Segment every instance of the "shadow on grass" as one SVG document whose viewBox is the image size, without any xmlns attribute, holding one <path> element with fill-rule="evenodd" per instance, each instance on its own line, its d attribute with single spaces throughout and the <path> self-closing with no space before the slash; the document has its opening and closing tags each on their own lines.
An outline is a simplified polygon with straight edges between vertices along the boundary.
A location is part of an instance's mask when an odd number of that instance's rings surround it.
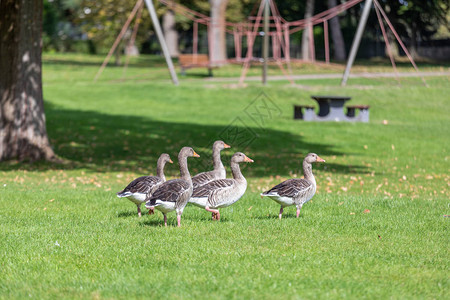
<svg viewBox="0 0 450 300">
<path fill-rule="evenodd" d="M 138 218 L 138 216 L 137 209 L 133 210 L 135 211 L 123 211 L 118 213 L 117 216 L 119 218 L 123 218 L 134 217 Z"/>
<path fill-rule="evenodd" d="M 274 208 L 269 214 L 252 216 L 251 218 L 253 219 L 262 220 L 279 220 L 279 214 L 278 216 L 279 210 L 279 205 L 278 208 Z M 281 222 L 284 219 L 297 219 L 299 220 L 303 218 L 304 217 L 300 214 L 299 218 L 296 217 L 295 206 L 293 206 L 294 208 L 294 212 L 287 212 L 285 207 L 285 211 L 283 213 Z"/>
<path fill-rule="evenodd" d="M 164 221 L 159 219 L 149 219 L 139 223 L 140 226 L 144 226 L 159 227 L 164 227 Z M 167 221 L 168 227 L 171 226 L 177 226 L 177 222 L 175 217 L 175 221 L 170 220 L 170 218 L 169 216 Z"/>
<path fill-rule="evenodd" d="M 83 57 L 79 60 L 74 58 L 70 59 L 64 56 L 54 56 L 48 55 L 43 57 L 43 62 L 47 65 L 54 65 L 81 66 L 85 66 L 96 67 L 100 68 L 106 56 L 102 56 L 98 55 L 94 60 L 89 61 L 85 59 L 87 57 Z M 161 67 L 166 67 L 166 63 L 164 57 L 143 55 L 143 56 L 131 58 L 129 62 L 128 67 L 138 68 Z M 121 63 L 118 65 L 115 64 L 115 59 L 111 58 L 107 64 L 107 68 L 123 68 L 126 60 L 126 56 L 121 56 Z"/>
<path fill-rule="evenodd" d="M 229 162 L 233 153 L 239 151 L 243 152 L 253 159 L 256 163 L 240 165 L 246 177 L 289 176 L 290 172 L 298 172 L 301 167 L 301 162 L 307 152 L 316 152 L 326 159 L 328 155 L 343 155 L 333 149 L 332 145 L 307 141 L 303 137 L 288 132 L 266 128 L 248 127 L 241 119 L 237 118 L 227 126 L 215 125 L 204 125 L 192 123 L 179 123 L 125 115 L 111 115 L 90 111 L 63 109 L 46 101 L 47 130 L 55 151 L 59 156 L 69 161 L 65 164 L 36 163 L 30 164 L 7 162 L 0 164 L 0 170 L 59 170 L 82 169 L 97 172 L 134 172 L 140 174 L 156 174 L 156 161 L 161 153 L 168 153 L 176 164 L 166 167 L 166 175 L 171 176 L 178 176 L 179 172 L 176 163 L 178 151 L 184 146 L 191 146 L 200 154 L 201 158 L 189 158 L 189 168 L 192 174 L 212 169 L 211 154 L 211 144 L 220 138 L 233 147 L 222 151 L 222 159 L 229 173 Z M 328 163 L 327 167 L 338 173 L 366 173 L 370 171 L 365 166 L 351 166 Z M 322 170 L 325 164 L 316 164 L 313 169 Z"/>
</svg>

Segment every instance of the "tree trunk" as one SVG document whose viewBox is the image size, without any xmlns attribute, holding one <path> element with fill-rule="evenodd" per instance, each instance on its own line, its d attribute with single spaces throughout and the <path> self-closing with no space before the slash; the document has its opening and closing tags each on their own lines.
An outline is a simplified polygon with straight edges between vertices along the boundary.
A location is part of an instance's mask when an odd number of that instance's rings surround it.
<svg viewBox="0 0 450 300">
<path fill-rule="evenodd" d="M 42 43 L 41 39 L 42 29 L 43 0 L 0 0 L 0 68 L 1 72 L 0 81 L 0 160 L 18 159 L 23 160 L 55 160 L 55 155 L 49 143 L 46 130 L 46 125 L 43 101 L 41 65 L 41 51 Z"/>
<path fill-rule="evenodd" d="M 209 57 L 212 64 L 217 65 L 224 65 L 227 59 L 226 48 L 226 36 L 225 27 L 226 7 L 229 0 L 210 0 L 211 10 L 210 14 L 211 22 L 208 34 L 209 50 Z"/>
<path fill-rule="evenodd" d="M 410 54 L 414 60 L 418 58 L 419 56 L 417 49 L 417 28 L 416 24 L 411 24 L 411 34 L 409 50 Z"/>
<path fill-rule="evenodd" d="M 302 40 L 302 59 L 308 61 L 312 60 L 313 56 L 310 50 L 310 43 L 314 36 L 310 37 L 310 28 L 312 25 L 309 19 L 313 16 L 314 10 L 314 0 L 307 0 L 306 3 L 305 13 L 304 18 L 306 21 L 306 26 L 304 30 L 303 29 Z M 311 32 L 313 31 L 312 29 Z"/>
<path fill-rule="evenodd" d="M 175 15 L 174 11 L 169 9 L 166 12 L 163 16 L 162 25 L 167 46 L 171 57 L 178 57 L 179 53 L 178 42 L 178 33 L 176 29 L 176 26 Z"/>
<path fill-rule="evenodd" d="M 345 45 L 343 37 L 339 20 L 339 16 L 337 16 L 331 19 L 330 18 L 331 35 L 333 43 L 334 49 L 334 59 L 338 61 L 345 61 L 346 59 L 346 54 Z M 336 6 L 337 6 L 337 1 L 335 0 L 328 0 L 328 8 L 330 9 Z"/>
<path fill-rule="evenodd" d="M 399 49 L 398 47 L 396 38 L 393 33 L 389 31 L 387 34 L 388 41 L 390 46 L 390 50 L 394 58 L 397 57 L 399 57 Z M 385 47 L 385 56 L 388 57 L 389 57 L 389 53 L 388 52 L 387 47 Z"/>
</svg>

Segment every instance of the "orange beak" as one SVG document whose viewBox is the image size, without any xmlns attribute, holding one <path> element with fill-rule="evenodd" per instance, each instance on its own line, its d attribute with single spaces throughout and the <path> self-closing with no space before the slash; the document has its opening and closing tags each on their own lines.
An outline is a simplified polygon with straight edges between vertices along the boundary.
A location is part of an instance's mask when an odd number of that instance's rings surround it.
<svg viewBox="0 0 450 300">
<path fill-rule="evenodd" d="M 246 162 L 253 162 L 255 161 L 246 156 L 244 160 Z"/>
<path fill-rule="evenodd" d="M 225 143 L 224 144 L 224 148 L 231 148 L 231 146 Z"/>
<path fill-rule="evenodd" d="M 318 156 L 317 157 L 316 162 L 324 162 L 326 161 Z"/>
<path fill-rule="evenodd" d="M 174 162 L 170 159 L 169 158 L 169 163 L 173 163 Z"/>
<path fill-rule="evenodd" d="M 200 155 L 199 155 L 194 151 L 193 157 L 200 157 Z"/>
</svg>

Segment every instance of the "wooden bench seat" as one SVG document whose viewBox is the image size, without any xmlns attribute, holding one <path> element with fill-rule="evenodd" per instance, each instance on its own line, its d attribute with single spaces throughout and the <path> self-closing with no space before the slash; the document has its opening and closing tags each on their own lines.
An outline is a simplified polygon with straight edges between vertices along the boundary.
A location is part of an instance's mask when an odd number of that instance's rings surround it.
<svg viewBox="0 0 450 300">
<path fill-rule="evenodd" d="M 294 119 L 304 119 L 304 110 L 313 112 L 314 110 L 314 106 L 304 105 L 294 105 Z"/>
<path fill-rule="evenodd" d="M 208 74 L 211 78 L 213 76 L 212 71 L 212 67 L 211 67 L 208 55 L 204 54 L 180 54 L 178 58 L 179 63 L 181 68 L 181 74 L 185 76 L 185 70 L 191 68 L 202 68 L 204 67 L 208 69 Z"/>
</svg>

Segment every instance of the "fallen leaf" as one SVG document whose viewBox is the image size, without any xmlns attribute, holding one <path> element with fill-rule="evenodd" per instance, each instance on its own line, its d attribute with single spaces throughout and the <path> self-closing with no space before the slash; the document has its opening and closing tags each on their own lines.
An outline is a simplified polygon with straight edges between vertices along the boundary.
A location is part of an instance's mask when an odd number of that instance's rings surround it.
<svg viewBox="0 0 450 300">
<path fill-rule="evenodd" d="M 366 209 L 362 212 L 365 213 L 370 213 L 370 210 L 368 209 Z"/>
<path fill-rule="evenodd" d="M 251 210 L 253 206 L 250 206 L 248 209 L 249 212 Z"/>
<path fill-rule="evenodd" d="M 339 205 L 339 206 L 343 204 L 345 202 L 341 202 L 337 204 Z"/>
<path fill-rule="evenodd" d="M 355 215 L 355 213 L 354 212 L 350 212 L 350 215 Z"/>
<path fill-rule="evenodd" d="M 56 199 L 50 199 L 49 202 L 52 202 Z"/>
</svg>

